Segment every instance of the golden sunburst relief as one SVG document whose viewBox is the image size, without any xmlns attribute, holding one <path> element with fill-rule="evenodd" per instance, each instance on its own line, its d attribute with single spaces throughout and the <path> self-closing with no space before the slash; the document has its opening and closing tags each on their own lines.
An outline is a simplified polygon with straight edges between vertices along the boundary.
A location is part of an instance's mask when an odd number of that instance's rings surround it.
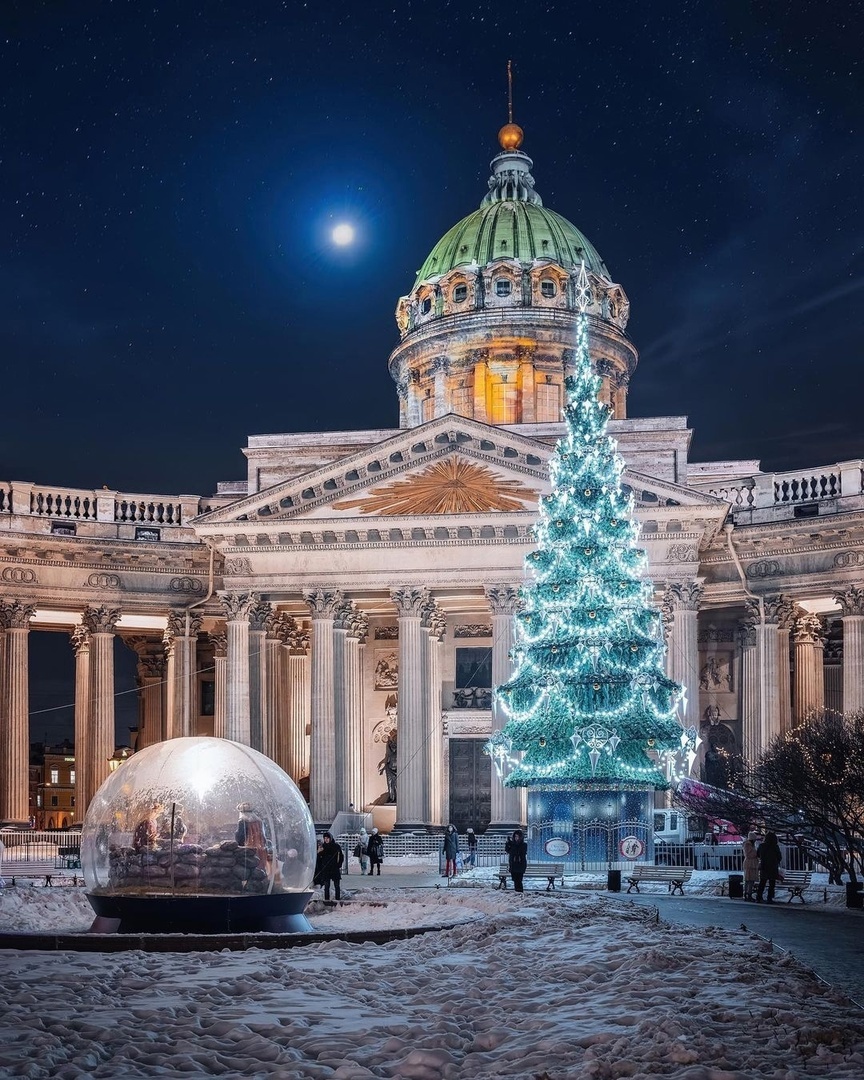
<svg viewBox="0 0 864 1080">
<path fill-rule="evenodd" d="M 502 477 L 489 468 L 457 457 L 450 457 L 425 468 L 419 473 L 376 488 L 357 498 L 341 500 L 331 505 L 336 510 L 359 509 L 361 514 L 378 514 L 386 516 L 476 513 L 494 511 L 523 511 L 526 503 L 536 504 L 539 494 L 518 481 Z"/>
</svg>

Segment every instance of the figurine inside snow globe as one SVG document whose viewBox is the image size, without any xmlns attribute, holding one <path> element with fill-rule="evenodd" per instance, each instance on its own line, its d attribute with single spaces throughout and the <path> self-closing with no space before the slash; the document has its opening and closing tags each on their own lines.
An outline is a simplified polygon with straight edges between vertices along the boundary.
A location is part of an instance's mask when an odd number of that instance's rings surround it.
<svg viewBox="0 0 864 1080">
<path fill-rule="evenodd" d="M 87 809 L 82 833 L 81 859 L 89 900 L 97 915 L 93 931 L 220 932 L 261 930 L 296 931 L 311 928 L 302 913 L 309 899 L 316 852 L 314 826 L 303 796 L 289 776 L 269 758 L 245 745 L 216 737 L 178 738 L 150 746 L 129 758 L 103 782 Z"/>
</svg>

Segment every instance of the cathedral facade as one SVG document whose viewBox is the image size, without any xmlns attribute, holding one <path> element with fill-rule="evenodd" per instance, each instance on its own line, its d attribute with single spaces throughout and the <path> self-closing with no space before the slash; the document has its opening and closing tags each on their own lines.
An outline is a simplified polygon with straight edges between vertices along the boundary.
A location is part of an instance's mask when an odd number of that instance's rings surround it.
<svg viewBox="0 0 864 1080">
<path fill-rule="evenodd" d="M 577 275 L 584 264 L 590 284 L 589 347 L 622 457 L 666 633 L 668 674 L 687 688 L 680 723 L 699 737 L 695 769 L 709 783 L 725 784 L 733 765 L 822 705 L 850 711 L 864 707 L 864 492 L 861 459 L 778 474 L 761 472 L 757 460 L 691 463 L 685 417 L 628 418 L 627 391 L 639 357 L 626 332 L 630 302 L 588 239 L 566 219 L 543 206 L 516 125 L 506 126 L 482 203 L 439 240 L 395 310 L 400 339 L 388 360 L 400 407 L 397 429 L 250 436 L 245 480 L 221 484 L 213 497 L 153 495 L 0 481 L 0 819 L 28 819 L 29 641 L 33 632 L 65 633 L 75 657 L 75 814 L 80 821 L 114 754 L 114 644 L 118 637 L 138 656 L 138 748 L 172 737 L 215 734 L 251 745 L 275 759 L 308 793 L 314 820 L 328 825 L 339 810 L 371 808 L 381 829 L 441 826 L 505 829 L 526 820 L 522 792 L 502 787 L 483 745 L 503 723 L 491 690 L 508 676 L 515 613 L 539 499 L 549 490 L 547 460 L 560 434 L 564 379 L 574 358 Z"/>
</svg>

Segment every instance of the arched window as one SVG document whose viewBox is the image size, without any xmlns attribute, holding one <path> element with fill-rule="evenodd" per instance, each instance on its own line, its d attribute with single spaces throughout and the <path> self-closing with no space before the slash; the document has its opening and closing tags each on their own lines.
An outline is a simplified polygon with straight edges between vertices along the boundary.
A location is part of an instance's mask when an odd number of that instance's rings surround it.
<svg viewBox="0 0 864 1080">
<path fill-rule="evenodd" d="M 540 289 L 542 297 L 547 298 L 554 298 L 557 293 L 557 285 L 552 279 L 543 279 L 540 284 Z"/>
<path fill-rule="evenodd" d="M 430 297 L 427 297 L 422 300 L 421 305 L 421 313 L 425 315 L 431 311 L 432 301 Z"/>
<path fill-rule="evenodd" d="M 497 296 L 502 297 L 510 296 L 512 289 L 512 283 L 508 278 L 498 277 L 495 282 L 495 291 Z"/>
<path fill-rule="evenodd" d="M 462 303 L 466 301 L 468 296 L 468 287 L 464 284 L 456 285 L 453 291 L 452 298 L 454 303 Z"/>
</svg>

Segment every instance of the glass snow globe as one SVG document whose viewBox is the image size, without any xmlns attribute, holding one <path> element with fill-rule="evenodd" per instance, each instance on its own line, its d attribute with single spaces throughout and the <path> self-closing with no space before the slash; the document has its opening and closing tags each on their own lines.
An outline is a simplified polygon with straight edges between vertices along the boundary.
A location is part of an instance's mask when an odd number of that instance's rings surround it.
<svg viewBox="0 0 864 1080">
<path fill-rule="evenodd" d="M 314 826 L 306 802 L 291 778 L 272 760 L 246 745 L 216 737 L 176 738 L 145 748 L 127 759 L 102 784 L 87 809 L 81 837 L 81 862 L 90 902 L 99 917 L 123 924 L 98 928 L 120 930 L 164 928 L 194 930 L 307 929 L 302 913 L 309 898 L 316 854 Z"/>
</svg>

